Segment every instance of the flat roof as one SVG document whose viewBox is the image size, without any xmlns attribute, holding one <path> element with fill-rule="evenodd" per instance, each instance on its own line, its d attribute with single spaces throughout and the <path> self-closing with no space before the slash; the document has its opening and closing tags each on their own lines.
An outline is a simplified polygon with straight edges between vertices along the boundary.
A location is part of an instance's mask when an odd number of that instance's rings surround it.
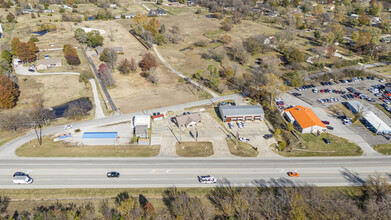
<svg viewBox="0 0 391 220">
<path fill-rule="evenodd" d="M 84 132 L 82 138 L 117 138 L 117 132 Z"/>
<path fill-rule="evenodd" d="M 234 116 L 253 115 L 264 115 L 264 112 L 261 106 L 259 105 L 244 105 L 238 106 L 226 105 L 222 105 L 224 106 L 219 106 L 223 115 L 222 117 L 226 116 L 229 117 Z"/>
</svg>

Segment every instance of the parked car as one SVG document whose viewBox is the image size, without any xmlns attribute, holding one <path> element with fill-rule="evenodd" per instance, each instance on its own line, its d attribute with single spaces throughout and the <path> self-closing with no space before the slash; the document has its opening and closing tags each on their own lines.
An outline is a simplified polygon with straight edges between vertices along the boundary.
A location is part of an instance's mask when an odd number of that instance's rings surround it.
<svg viewBox="0 0 391 220">
<path fill-rule="evenodd" d="M 107 173 L 107 177 L 111 178 L 116 177 L 114 178 L 119 178 L 120 177 L 120 173 L 115 171 L 112 171 Z"/>
<path fill-rule="evenodd" d="M 72 126 L 73 125 L 69 124 L 64 126 L 64 130 L 67 130 L 72 128 Z"/>
<path fill-rule="evenodd" d="M 334 127 L 330 126 L 326 126 L 328 130 L 334 130 Z"/>
<path fill-rule="evenodd" d="M 323 124 L 328 125 L 331 123 L 328 121 L 322 121 Z"/>
<path fill-rule="evenodd" d="M 242 141 L 248 143 L 251 141 L 249 140 L 251 139 L 245 138 L 240 137 L 239 140 L 240 141 Z"/>
<path fill-rule="evenodd" d="M 300 93 L 293 93 L 291 94 L 297 97 L 303 95 Z"/>
<path fill-rule="evenodd" d="M 234 128 L 234 124 L 230 122 L 228 122 L 228 125 L 230 129 L 233 129 Z"/>
<path fill-rule="evenodd" d="M 273 134 L 266 134 L 262 137 L 265 139 L 269 139 L 273 137 Z"/>
<path fill-rule="evenodd" d="M 330 142 L 331 144 L 330 139 L 323 138 L 323 140 L 326 144 L 330 144 Z"/>
<path fill-rule="evenodd" d="M 352 119 L 350 118 L 347 118 L 343 119 L 343 124 L 346 125 L 351 125 L 352 123 Z"/>
<path fill-rule="evenodd" d="M 35 70 L 33 69 L 28 69 L 29 72 L 35 72 Z"/>
</svg>

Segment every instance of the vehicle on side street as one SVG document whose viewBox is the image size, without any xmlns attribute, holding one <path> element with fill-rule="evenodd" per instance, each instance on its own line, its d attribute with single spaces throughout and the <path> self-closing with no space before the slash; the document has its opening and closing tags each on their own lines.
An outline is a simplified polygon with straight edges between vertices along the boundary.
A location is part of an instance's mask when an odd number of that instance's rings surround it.
<svg viewBox="0 0 391 220">
<path fill-rule="evenodd" d="M 72 128 L 72 125 L 69 124 L 64 126 L 64 130 L 67 130 Z"/>
<path fill-rule="evenodd" d="M 30 176 L 25 174 L 26 175 L 14 176 L 13 179 L 13 183 L 20 184 L 29 184 L 33 183 L 34 180 Z"/>
<path fill-rule="evenodd" d="M 29 72 L 35 72 L 35 70 L 33 69 L 28 69 Z"/>
<path fill-rule="evenodd" d="M 290 177 L 299 177 L 300 176 L 299 173 L 295 172 L 289 172 L 286 174 Z"/>
<path fill-rule="evenodd" d="M 323 138 L 323 140 L 326 144 L 330 144 L 330 142 L 331 144 L 330 139 Z"/>
<path fill-rule="evenodd" d="M 198 176 L 198 179 L 200 183 L 207 184 L 212 184 L 217 183 L 217 181 L 215 177 L 208 175 L 204 176 Z"/>
<path fill-rule="evenodd" d="M 120 177 L 120 173 L 115 171 L 112 171 L 107 173 L 107 177 L 112 178 L 119 178 Z"/>
</svg>

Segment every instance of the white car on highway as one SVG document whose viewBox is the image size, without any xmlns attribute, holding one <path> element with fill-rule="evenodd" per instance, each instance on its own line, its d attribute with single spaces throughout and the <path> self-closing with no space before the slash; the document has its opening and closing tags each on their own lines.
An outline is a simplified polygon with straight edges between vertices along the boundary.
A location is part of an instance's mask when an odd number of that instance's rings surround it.
<svg viewBox="0 0 391 220">
<path fill-rule="evenodd" d="M 216 183 L 217 181 L 215 177 L 208 175 L 206 176 L 198 176 L 199 182 L 205 184 L 207 184 Z"/>
</svg>

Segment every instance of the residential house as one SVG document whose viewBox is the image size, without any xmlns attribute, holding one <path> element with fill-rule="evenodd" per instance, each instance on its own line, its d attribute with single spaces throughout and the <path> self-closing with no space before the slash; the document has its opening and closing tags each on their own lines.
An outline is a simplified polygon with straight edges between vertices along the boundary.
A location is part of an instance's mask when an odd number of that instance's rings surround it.
<svg viewBox="0 0 391 220">
<path fill-rule="evenodd" d="M 240 106 L 226 105 L 220 105 L 219 107 L 219 111 L 221 119 L 225 122 L 238 121 L 245 121 L 262 120 L 265 118 L 265 114 L 261 106 L 259 105 L 244 105 Z"/>
<path fill-rule="evenodd" d="M 167 15 L 167 12 L 165 10 L 161 9 L 158 9 L 154 10 L 150 10 L 149 13 L 150 16 L 155 16 L 153 17 L 159 16 L 163 16 Z"/>
<path fill-rule="evenodd" d="M 110 4 L 109 7 L 112 8 L 117 8 L 118 7 L 117 4 Z"/>
<path fill-rule="evenodd" d="M 294 124 L 297 129 L 302 133 L 308 133 L 323 132 L 327 131 L 327 127 L 324 124 L 315 114 L 310 108 L 302 106 L 296 106 L 284 110 L 283 114 L 286 120 Z"/>
<path fill-rule="evenodd" d="M 47 13 L 53 13 L 55 11 L 52 9 L 44 9 L 44 12 Z"/>
<path fill-rule="evenodd" d="M 189 128 L 197 126 L 202 120 L 201 114 L 198 112 L 194 112 L 192 113 L 188 113 L 178 116 L 174 117 L 173 120 L 179 128 Z"/>
<path fill-rule="evenodd" d="M 140 126 L 136 126 L 134 129 L 134 135 L 139 138 L 148 138 L 148 126 L 146 125 L 138 125 Z"/>
<path fill-rule="evenodd" d="M 2 25 L 0 22 L 0 38 L 3 38 L 4 36 L 4 30 Z"/>
<path fill-rule="evenodd" d="M 123 13 L 122 12 L 121 17 L 127 19 L 133 18 L 139 13 Z"/>
<path fill-rule="evenodd" d="M 58 67 L 62 66 L 62 59 L 57 57 L 53 58 L 49 58 L 49 59 L 38 60 L 36 63 L 36 69 L 39 70 L 45 69 Z"/>
<path fill-rule="evenodd" d="M 373 25 L 380 24 L 381 22 L 381 18 L 379 17 L 374 17 L 370 19 L 370 24 Z"/>
<path fill-rule="evenodd" d="M 60 6 L 65 9 L 69 9 L 72 10 L 72 7 L 65 5 Z"/>
</svg>

